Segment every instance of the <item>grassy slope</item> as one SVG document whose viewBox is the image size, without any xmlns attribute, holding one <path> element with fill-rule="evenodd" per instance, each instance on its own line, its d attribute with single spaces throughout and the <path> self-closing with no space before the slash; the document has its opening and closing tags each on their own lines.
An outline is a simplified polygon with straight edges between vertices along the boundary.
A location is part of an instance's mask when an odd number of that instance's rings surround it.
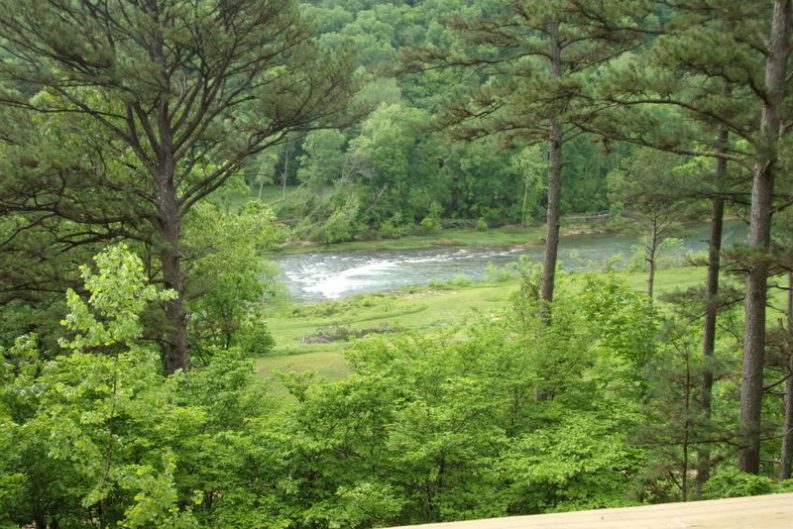
<svg viewBox="0 0 793 529">
<path fill-rule="evenodd" d="M 393 328 L 409 331 L 422 331 L 441 325 L 460 322 L 477 314 L 491 313 L 508 307 L 509 297 L 517 288 L 517 280 L 498 284 L 481 284 L 449 290 L 420 290 L 361 296 L 336 302 L 325 302 L 313 305 L 284 307 L 267 322 L 278 344 L 274 353 L 258 360 L 257 369 L 263 376 L 270 377 L 274 371 L 301 371 L 312 370 L 327 378 L 340 378 L 348 372 L 343 356 L 352 343 L 344 341 L 315 344 L 302 343 L 302 339 L 336 327 L 344 327 L 354 330 Z M 660 293 L 702 285 L 705 275 L 705 269 L 689 267 L 661 271 L 656 278 L 656 291 Z M 642 273 L 621 273 L 631 287 L 641 290 L 645 288 L 646 276 Z"/>
</svg>

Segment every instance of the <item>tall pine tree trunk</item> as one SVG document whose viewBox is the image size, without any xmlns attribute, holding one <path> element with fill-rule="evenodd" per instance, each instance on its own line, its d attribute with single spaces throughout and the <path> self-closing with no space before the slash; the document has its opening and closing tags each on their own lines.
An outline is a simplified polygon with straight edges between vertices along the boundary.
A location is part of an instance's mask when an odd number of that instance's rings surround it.
<svg viewBox="0 0 793 529">
<path fill-rule="evenodd" d="M 785 383 L 784 412 L 784 430 L 780 464 L 780 479 L 785 480 L 792 478 L 791 468 L 793 465 L 793 353 L 787 358 L 787 379 Z"/>
<path fill-rule="evenodd" d="M 767 254 L 770 244 L 774 174 L 778 156 L 777 151 L 781 120 L 780 115 L 785 94 L 787 64 L 790 48 L 791 0 L 776 0 L 774 6 L 765 72 L 765 97 L 760 128 L 759 146 L 760 152 L 753 173 L 751 220 L 748 243 L 752 265 L 746 279 L 745 314 L 740 422 L 743 444 L 738 461 L 740 469 L 746 472 L 757 474 L 760 469 L 761 405 L 763 393 L 763 372 L 765 353 L 766 313 L 768 270 Z"/>
<path fill-rule="evenodd" d="M 527 176 L 524 174 L 524 186 L 522 203 L 521 218 L 521 227 L 524 228 L 527 226 L 526 217 L 528 198 L 529 181 Z"/>
<path fill-rule="evenodd" d="M 787 308 L 788 346 L 785 373 L 786 379 L 785 383 L 783 435 L 780 462 L 780 480 L 791 479 L 791 471 L 793 464 L 793 352 L 790 345 L 790 339 L 793 335 L 793 272 L 788 272 Z"/>
<path fill-rule="evenodd" d="M 189 356 L 187 336 L 187 313 L 184 305 L 185 283 L 182 261 L 181 245 L 183 213 L 180 206 L 175 178 L 176 164 L 174 157 L 173 135 L 168 105 L 165 100 L 161 100 L 156 110 L 157 128 L 159 142 L 157 154 L 158 162 L 154 177 L 159 199 L 159 207 L 157 227 L 160 235 L 160 255 L 164 286 L 176 292 L 175 298 L 164 301 L 164 308 L 167 326 L 163 338 L 163 365 L 166 374 L 171 374 L 180 369 L 185 370 L 189 367 Z"/>
<path fill-rule="evenodd" d="M 551 313 L 551 304 L 553 300 L 555 283 L 555 276 L 560 235 L 560 212 L 562 156 L 563 136 L 560 118 L 552 118 L 549 124 L 548 148 L 549 152 L 548 182 L 547 227 L 541 291 L 541 300 L 545 303 L 546 321 L 550 321 Z M 549 51 L 551 75 L 557 79 L 562 76 L 561 52 L 558 21 L 552 21 L 549 25 Z"/>
<path fill-rule="evenodd" d="M 683 458 L 681 466 L 681 493 L 683 502 L 689 501 L 689 474 L 691 454 L 692 428 L 691 416 L 692 396 L 692 391 L 693 387 L 692 380 L 691 360 L 690 353 L 686 349 L 685 356 L 686 373 L 685 388 L 685 409 L 684 432 L 682 447 L 683 451 Z"/>
<path fill-rule="evenodd" d="M 189 363 L 187 333 L 187 315 L 184 305 L 185 286 L 180 243 L 182 218 L 176 200 L 175 190 L 166 183 L 161 199 L 162 203 L 158 220 L 158 226 L 160 233 L 160 255 L 163 278 L 165 288 L 174 290 L 177 294 L 176 298 L 164 301 L 164 307 L 167 327 L 164 334 L 163 355 L 164 372 L 169 375 L 180 369 L 187 369 Z"/>
<path fill-rule="evenodd" d="M 706 289 L 706 302 L 704 318 L 703 343 L 702 353 L 704 366 L 700 400 L 700 404 L 703 416 L 706 420 L 710 420 L 712 409 L 712 398 L 714 378 L 712 366 L 715 349 L 717 315 L 718 311 L 717 298 L 719 292 L 720 258 L 722 242 L 724 209 L 725 204 L 721 194 L 723 190 L 726 178 L 727 162 L 726 158 L 716 158 L 713 183 L 716 194 L 711 203 L 711 226 L 709 238 Z M 704 446 L 698 449 L 696 483 L 697 493 L 701 494 L 701 489 L 710 476 L 710 451 Z M 726 128 L 720 128 L 717 139 L 717 146 L 720 152 L 725 153 L 728 141 L 728 132 Z"/>
<path fill-rule="evenodd" d="M 547 228 L 541 292 L 541 298 L 548 306 L 548 310 L 550 315 L 550 305 L 553 301 L 555 282 L 555 276 L 560 236 L 560 208 L 562 153 L 561 124 L 556 120 L 552 120 L 550 128 L 548 183 Z"/>
</svg>

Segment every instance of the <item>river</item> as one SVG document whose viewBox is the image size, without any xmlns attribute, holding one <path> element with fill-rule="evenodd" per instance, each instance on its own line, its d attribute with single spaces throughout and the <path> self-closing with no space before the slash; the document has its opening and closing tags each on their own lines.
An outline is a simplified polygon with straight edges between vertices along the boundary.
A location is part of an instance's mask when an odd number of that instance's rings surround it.
<svg viewBox="0 0 793 529">
<path fill-rule="evenodd" d="M 444 281 L 463 275 L 475 281 L 484 280 L 493 267 L 501 267 L 518 260 L 522 255 L 539 264 L 543 256 L 543 247 L 437 247 L 428 249 L 327 252 L 306 253 L 287 255 L 276 259 L 281 269 L 281 277 L 294 298 L 304 301 L 317 301 L 325 299 L 337 299 L 357 294 L 386 291 L 414 285 L 426 285 L 435 280 Z M 565 237 L 560 243 L 559 257 L 565 270 L 602 271 L 610 260 L 616 269 L 625 265 L 636 252 L 641 240 L 636 236 L 617 234 L 591 234 Z M 684 236 L 661 251 L 660 260 L 682 264 L 687 256 L 707 250 L 708 225 L 703 224 L 690 227 Z M 744 240 L 747 230 L 746 225 L 738 220 L 725 223 L 723 246 L 727 248 Z"/>
</svg>

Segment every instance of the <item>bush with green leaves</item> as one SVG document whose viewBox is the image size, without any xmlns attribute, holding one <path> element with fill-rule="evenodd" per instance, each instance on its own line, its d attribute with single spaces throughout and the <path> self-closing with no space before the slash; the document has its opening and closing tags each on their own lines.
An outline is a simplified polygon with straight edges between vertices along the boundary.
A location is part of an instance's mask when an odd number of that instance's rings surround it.
<svg viewBox="0 0 793 529">
<path fill-rule="evenodd" d="M 631 385 L 635 370 L 628 369 L 634 355 L 617 348 L 639 344 L 631 338 L 598 339 L 602 332 L 629 333 L 630 315 L 646 306 L 626 304 L 624 311 L 608 325 L 606 312 L 579 310 L 586 298 L 606 294 L 609 288 L 592 286 L 588 293 L 565 293 L 555 304 L 553 324 L 546 325 L 535 302 L 527 301 L 524 317 L 512 310 L 423 336 L 393 335 L 370 336 L 358 342 L 347 358 L 353 373 L 338 383 L 294 377 L 287 384 L 297 403 L 284 414 L 279 443 L 272 444 L 294 494 L 283 496 L 283 507 L 300 516 L 294 527 L 368 527 L 420 523 L 632 504 L 636 499 L 632 491 L 642 475 L 646 451 L 629 440 L 642 420 L 641 403 L 623 390 Z M 647 324 L 644 314 L 635 314 L 636 323 Z"/>
<path fill-rule="evenodd" d="M 755 475 L 743 472 L 734 467 L 730 466 L 717 471 L 705 485 L 703 492 L 705 498 L 710 499 L 750 496 L 793 491 L 793 479 L 780 482 L 763 475 Z"/>
<path fill-rule="evenodd" d="M 441 205 L 436 201 L 434 201 L 430 204 L 428 214 L 421 220 L 420 224 L 423 229 L 428 232 L 436 231 L 442 227 L 441 220 L 441 216 L 443 209 Z"/>
<path fill-rule="evenodd" d="M 376 234 L 379 237 L 387 239 L 396 239 L 406 235 L 411 231 L 412 226 L 406 223 L 401 212 L 397 211 L 391 216 L 385 219 L 378 228 Z"/>
<path fill-rule="evenodd" d="M 273 212 L 259 202 L 253 201 L 244 204 L 235 211 L 223 211 L 211 203 L 198 204 L 187 218 L 186 237 L 190 245 L 189 281 L 191 298 L 189 305 L 191 312 L 189 327 L 194 361 L 205 363 L 214 350 L 238 347 L 254 354 L 264 354 L 274 345 L 262 317 L 263 304 L 278 293 L 275 278 L 277 271 L 275 265 L 264 260 L 259 253 L 263 250 L 270 249 L 284 238 L 284 230 L 276 223 Z"/>
<path fill-rule="evenodd" d="M 146 285 L 143 263 L 123 246 L 115 246 L 95 258 L 97 273 L 84 266 L 81 273 L 90 297 L 85 301 L 72 289 L 66 294 L 69 313 L 63 322 L 68 334 L 60 341 L 64 352 L 51 361 L 39 361 L 34 340 L 19 340 L 16 347 L 7 353 L 0 374 L 3 379 L 2 399 L 8 412 L 0 429 L 13 447 L 0 464 L 1 481 L 18 482 L 17 502 L 0 506 L 0 512 L 20 525 L 80 527 L 93 521 L 103 526 L 120 525 L 132 528 L 155 527 L 191 527 L 193 520 L 189 503 L 180 508 L 174 476 L 180 440 L 195 434 L 203 419 L 200 409 L 180 407 L 171 397 L 172 388 L 162 376 L 158 352 L 143 342 L 140 315 L 149 302 L 170 298 L 175 294 Z"/>
<path fill-rule="evenodd" d="M 255 526 L 267 527 L 256 508 L 266 495 L 250 486 L 256 455 L 257 419 L 267 407 L 260 392 L 252 390 L 253 373 L 250 362 L 234 349 L 215 356 L 206 368 L 164 377 L 158 351 L 144 339 L 141 315 L 149 304 L 175 295 L 147 284 L 142 261 L 121 245 L 109 248 L 95 258 L 95 269 L 82 267 L 87 300 L 71 289 L 67 294 L 68 314 L 62 323 L 65 329 L 58 355 L 41 353 L 34 336 L 20 337 L 13 348 L 3 352 L 0 367 L 0 442 L 0 523 L 47 528 L 121 527 L 134 529 Z"/>
<path fill-rule="evenodd" d="M 321 226 L 320 231 L 322 241 L 326 244 L 349 241 L 359 232 L 360 228 L 358 221 L 358 216 L 360 208 L 360 202 L 358 196 L 353 193 L 346 196 L 343 203 L 335 209 L 325 223 Z"/>
</svg>

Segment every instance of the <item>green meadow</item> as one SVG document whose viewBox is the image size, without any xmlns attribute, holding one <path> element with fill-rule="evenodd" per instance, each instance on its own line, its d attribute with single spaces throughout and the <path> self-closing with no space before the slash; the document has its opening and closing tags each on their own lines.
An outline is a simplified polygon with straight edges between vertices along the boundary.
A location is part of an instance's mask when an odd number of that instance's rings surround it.
<svg viewBox="0 0 793 529">
<path fill-rule="evenodd" d="M 442 327 L 464 323 L 467 319 L 490 316 L 495 317 L 502 311 L 509 309 L 511 295 L 520 287 L 517 279 L 496 283 L 480 283 L 458 286 L 449 283 L 438 288 L 418 287 L 391 292 L 356 296 L 340 300 L 306 304 L 290 304 L 278 307 L 267 322 L 276 342 L 275 351 L 257 360 L 257 371 L 269 380 L 279 372 L 312 372 L 329 379 L 338 379 L 349 373 L 343 354 L 353 346 L 356 338 L 373 333 L 425 333 Z M 656 290 L 660 295 L 701 285 L 705 277 L 705 269 L 701 267 L 682 267 L 660 271 L 656 277 Z M 612 272 L 637 291 L 645 288 L 646 274 L 639 272 Z M 576 279 L 583 274 L 567 274 L 561 288 L 576 289 Z"/>
</svg>

